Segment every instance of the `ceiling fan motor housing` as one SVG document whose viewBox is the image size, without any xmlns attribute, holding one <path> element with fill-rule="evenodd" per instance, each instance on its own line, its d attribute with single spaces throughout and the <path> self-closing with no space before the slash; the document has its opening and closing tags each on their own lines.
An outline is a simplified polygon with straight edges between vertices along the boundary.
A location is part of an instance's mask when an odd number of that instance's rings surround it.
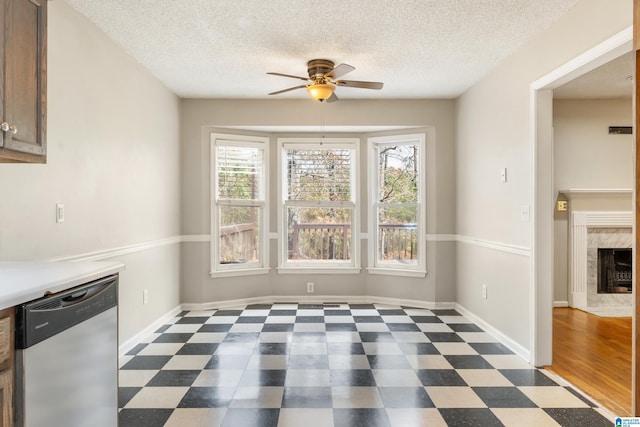
<svg viewBox="0 0 640 427">
<path fill-rule="evenodd" d="M 320 80 L 324 80 L 324 75 L 328 73 L 334 69 L 334 62 L 324 59 L 314 59 L 309 61 L 307 65 L 309 78 L 314 81 Z"/>
</svg>

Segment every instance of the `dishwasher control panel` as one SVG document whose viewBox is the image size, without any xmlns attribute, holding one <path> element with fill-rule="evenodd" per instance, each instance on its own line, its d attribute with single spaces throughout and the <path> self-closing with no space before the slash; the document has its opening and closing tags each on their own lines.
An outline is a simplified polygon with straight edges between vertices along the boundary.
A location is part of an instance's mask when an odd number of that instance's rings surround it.
<svg viewBox="0 0 640 427">
<path fill-rule="evenodd" d="M 17 349 L 25 349 L 113 307 L 117 306 L 118 284 L 118 275 L 116 274 L 72 288 L 62 292 L 47 295 L 42 298 L 16 306 L 16 324 L 15 337 Z"/>
</svg>

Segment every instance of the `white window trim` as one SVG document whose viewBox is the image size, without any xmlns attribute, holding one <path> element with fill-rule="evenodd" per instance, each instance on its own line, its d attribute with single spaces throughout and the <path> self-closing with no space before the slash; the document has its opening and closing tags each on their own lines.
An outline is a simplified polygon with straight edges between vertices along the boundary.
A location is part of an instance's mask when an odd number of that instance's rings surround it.
<svg viewBox="0 0 640 427">
<path fill-rule="evenodd" d="M 210 245 L 211 249 L 210 274 L 211 278 L 267 274 L 269 270 L 269 202 L 269 138 L 236 134 L 230 134 L 210 133 L 210 168 L 211 172 L 210 185 L 210 222 L 211 234 Z M 217 214 L 219 205 L 225 204 L 217 202 L 217 180 L 216 145 L 226 145 L 250 147 L 258 147 L 263 149 L 263 199 L 259 201 L 249 200 L 235 201 L 234 205 L 256 206 L 262 208 L 259 239 L 260 245 L 259 251 L 260 257 L 258 261 L 241 264 L 230 264 L 224 265 L 219 263 L 219 246 Z"/>
<path fill-rule="evenodd" d="M 360 138 L 277 138 L 278 181 L 277 196 L 278 200 L 277 215 L 279 219 L 277 232 L 278 238 L 278 274 L 294 274 L 298 273 L 311 274 L 357 274 L 361 272 L 360 261 L 360 205 L 359 199 L 360 181 Z M 283 173 L 287 170 L 286 159 L 282 151 L 286 148 L 317 148 L 318 143 L 338 149 L 352 149 L 355 153 L 355 167 L 351 169 L 352 179 L 352 197 L 353 203 L 341 202 L 335 202 L 336 206 L 349 207 L 353 209 L 352 215 L 351 246 L 351 262 L 343 262 L 337 261 L 324 263 L 327 265 L 321 265 L 317 262 L 288 264 L 287 227 L 284 196 L 287 190 L 286 183 Z M 309 206 L 312 202 L 289 201 L 287 205 Z"/>
<path fill-rule="evenodd" d="M 426 248 L 427 244 L 426 221 L 427 199 L 426 185 L 427 165 L 427 142 L 425 133 L 375 137 L 368 138 L 367 147 L 369 155 L 368 170 L 369 193 L 368 214 L 368 223 L 370 240 L 368 247 L 368 262 L 367 273 L 374 274 L 414 277 L 425 277 L 427 273 L 426 264 Z M 382 145 L 409 144 L 418 142 L 420 148 L 419 163 L 419 185 L 420 191 L 418 197 L 417 239 L 419 246 L 417 266 L 401 266 L 396 263 L 384 263 L 378 262 L 377 255 L 378 250 L 377 203 L 379 183 L 378 168 L 378 157 L 376 147 Z"/>
</svg>

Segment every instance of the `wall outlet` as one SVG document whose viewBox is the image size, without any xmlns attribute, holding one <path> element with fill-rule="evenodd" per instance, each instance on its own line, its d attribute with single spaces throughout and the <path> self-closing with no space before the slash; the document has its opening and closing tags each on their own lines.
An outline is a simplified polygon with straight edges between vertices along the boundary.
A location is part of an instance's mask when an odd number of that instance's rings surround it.
<svg viewBox="0 0 640 427">
<path fill-rule="evenodd" d="M 314 293 L 314 283 L 312 282 L 307 282 L 307 293 Z"/>
<path fill-rule="evenodd" d="M 148 302 L 148 298 L 149 294 L 148 289 L 144 289 L 146 290 L 143 290 L 143 305 L 147 304 Z"/>
<path fill-rule="evenodd" d="M 482 295 L 483 299 L 487 299 L 487 286 L 485 282 L 483 282 L 482 285 Z"/>
<path fill-rule="evenodd" d="M 502 168 L 500 172 L 501 172 L 501 181 L 502 183 L 506 183 L 507 181 L 507 168 Z"/>
<path fill-rule="evenodd" d="M 568 211 L 568 201 L 564 200 L 558 200 L 557 203 L 557 211 L 561 212 L 565 212 Z"/>
</svg>

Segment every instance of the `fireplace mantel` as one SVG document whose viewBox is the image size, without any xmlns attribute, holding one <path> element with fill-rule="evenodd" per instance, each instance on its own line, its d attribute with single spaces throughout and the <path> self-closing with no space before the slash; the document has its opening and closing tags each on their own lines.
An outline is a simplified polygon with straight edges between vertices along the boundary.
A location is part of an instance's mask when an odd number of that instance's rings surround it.
<svg viewBox="0 0 640 427">
<path fill-rule="evenodd" d="M 614 197 L 628 197 L 630 200 L 634 191 L 630 188 L 570 188 L 572 189 L 559 190 L 559 194 L 564 195 L 569 200 L 591 198 Z"/>
</svg>

